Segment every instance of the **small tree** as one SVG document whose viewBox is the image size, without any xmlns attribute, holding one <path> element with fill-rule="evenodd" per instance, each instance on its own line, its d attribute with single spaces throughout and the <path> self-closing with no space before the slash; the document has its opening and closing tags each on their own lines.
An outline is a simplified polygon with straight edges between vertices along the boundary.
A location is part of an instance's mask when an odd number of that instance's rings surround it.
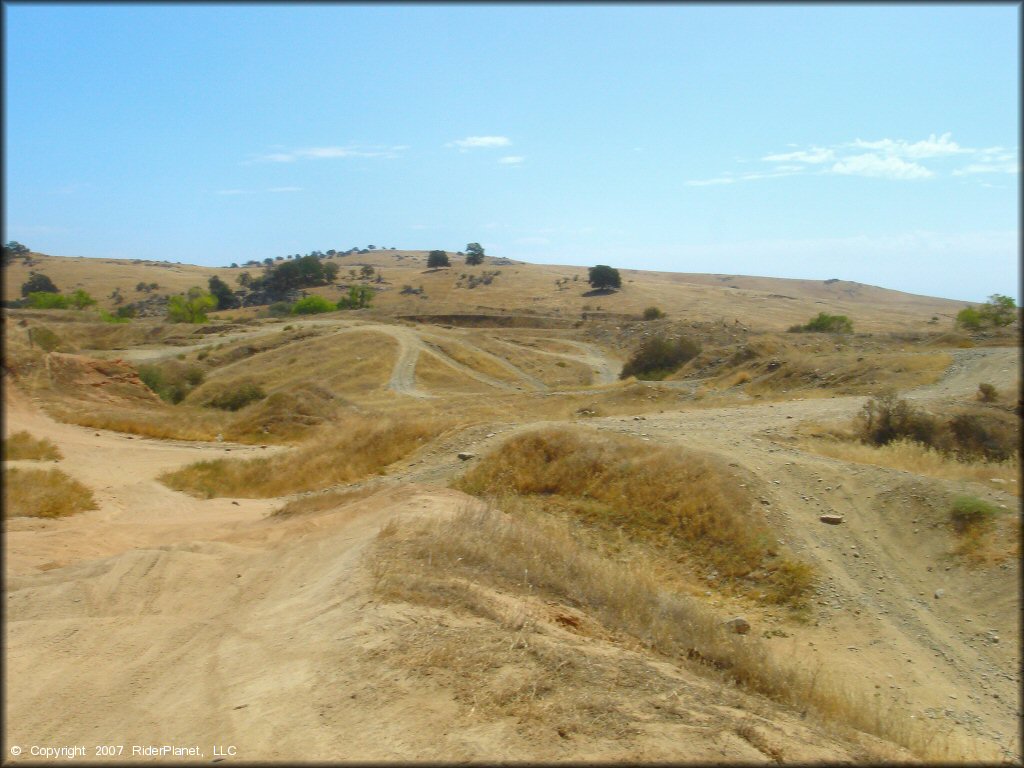
<svg viewBox="0 0 1024 768">
<path fill-rule="evenodd" d="M 363 285 L 352 285 L 349 289 L 348 295 L 340 299 L 337 303 L 337 309 L 361 309 L 369 306 L 374 294 L 373 288 Z"/>
<path fill-rule="evenodd" d="M 59 293 L 58 288 L 49 277 L 42 273 L 32 272 L 25 283 L 21 287 L 21 296 L 26 297 L 33 293 L 38 292 Z"/>
<path fill-rule="evenodd" d="M 985 304 L 979 310 L 983 318 L 990 322 L 996 326 L 1006 326 L 1013 322 L 1016 311 L 1016 305 L 1015 300 L 1011 297 L 998 294 L 993 294 Z"/>
<path fill-rule="evenodd" d="M 222 279 L 215 275 L 210 277 L 208 282 L 209 292 L 216 299 L 216 309 L 228 309 L 238 307 L 240 303 L 229 286 Z"/>
<path fill-rule="evenodd" d="M 483 262 L 485 255 L 484 250 L 479 243 L 469 243 L 466 247 L 465 263 L 468 265 L 478 265 Z"/>
<path fill-rule="evenodd" d="M 24 258 L 28 256 L 30 252 L 29 248 L 16 241 L 10 241 L 3 246 L 3 264 L 6 265 L 10 263 L 16 258 Z"/>
<path fill-rule="evenodd" d="M 450 267 L 450 261 L 446 252 L 442 250 L 432 250 L 428 255 L 427 264 L 428 268 L 433 268 Z"/>
<path fill-rule="evenodd" d="M 368 279 L 372 277 L 375 271 L 373 266 L 367 265 L 363 265 L 360 270 L 361 277 Z"/>
<path fill-rule="evenodd" d="M 197 287 L 190 288 L 187 295 L 178 295 L 169 297 L 167 320 L 171 322 L 202 323 L 207 321 L 206 312 L 216 307 L 216 299 L 210 294 Z"/>
<path fill-rule="evenodd" d="M 621 287 L 621 278 L 618 270 L 606 265 L 597 265 L 589 269 L 588 277 L 589 284 L 594 288 L 598 290 L 604 290 L 617 289 Z"/>
</svg>

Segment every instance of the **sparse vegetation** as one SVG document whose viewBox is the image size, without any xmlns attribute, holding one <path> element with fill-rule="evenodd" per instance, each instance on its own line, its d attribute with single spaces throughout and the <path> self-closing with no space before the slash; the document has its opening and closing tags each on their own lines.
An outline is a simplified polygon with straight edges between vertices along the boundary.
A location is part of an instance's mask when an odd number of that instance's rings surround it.
<svg viewBox="0 0 1024 768">
<path fill-rule="evenodd" d="M 361 309 L 369 306 L 375 294 L 373 289 L 365 285 L 353 285 L 349 287 L 348 295 L 338 300 L 336 307 L 331 308 L 342 309 Z"/>
<path fill-rule="evenodd" d="M 852 333 L 853 329 L 852 321 L 845 315 L 832 315 L 822 312 L 803 325 L 794 325 L 789 328 L 789 332 L 812 332 L 835 333 Z"/>
<path fill-rule="evenodd" d="M 204 376 L 203 370 L 196 366 L 189 366 L 173 361 L 166 361 L 158 364 L 140 364 L 137 369 L 140 380 L 151 390 L 166 402 L 174 404 L 182 402 L 195 387 L 202 383 Z"/>
<path fill-rule="evenodd" d="M 977 308 L 970 306 L 963 309 L 956 315 L 956 324 L 960 327 L 970 330 L 979 330 L 986 326 L 1001 327 L 1012 324 L 1016 318 L 1018 310 L 1015 301 L 1012 297 L 997 294 L 993 294 L 986 303 Z"/>
<path fill-rule="evenodd" d="M 643 319 L 648 321 L 660 319 L 665 317 L 665 313 L 659 308 L 655 306 L 650 306 L 645 309 L 643 313 Z"/>
<path fill-rule="evenodd" d="M 416 449 L 441 432 L 448 424 L 437 419 L 398 418 L 383 416 L 375 417 L 350 414 L 325 428 L 299 448 L 277 456 L 243 460 L 222 459 L 200 462 L 161 476 L 160 480 L 170 487 L 202 497 L 231 496 L 258 498 L 278 496 L 300 491 L 319 490 L 381 472 L 389 465 Z"/>
<path fill-rule="evenodd" d="M 673 559 L 684 557 L 703 577 L 722 578 L 743 590 L 763 593 L 774 602 L 800 604 L 812 584 L 811 568 L 778 555 L 768 544 L 767 530 L 742 512 L 752 504 L 730 479 L 699 457 L 681 455 L 677 449 L 653 448 L 634 439 L 607 437 L 563 429 L 536 432 L 510 439 L 457 482 L 457 487 L 473 495 L 501 497 L 504 493 L 544 500 L 544 507 L 563 509 L 571 518 L 597 528 L 622 532 L 632 539 L 651 544 Z"/>
<path fill-rule="evenodd" d="M 701 351 L 698 343 L 682 336 L 674 339 L 658 334 L 643 341 L 639 348 L 631 355 L 620 373 L 620 378 L 624 379 L 631 376 L 645 380 L 660 380 L 679 369 Z"/>
<path fill-rule="evenodd" d="M 206 404 L 210 407 L 230 411 L 237 411 L 256 401 L 261 400 L 267 396 L 263 389 L 258 384 L 251 382 L 242 382 L 220 392 L 209 399 Z"/>
<path fill-rule="evenodd" d="M 879 447 L 898 440 L 910 440 L 954 456 L 963 461 L 981 460 L 992 462 L 1003 462 L 1019 454 L 1019 422 L 1008 415 L 992 411 L 974 411 L 962 410 L 952 414 L 944 422 L 888 392 L 871 399 L 865 405 L 858 419 L 858 434 L 862 441 Z"/>
<path fill-rule="evenodd" d="M 983 402 L 990 403 L 995 402 L 998 398 L 998 393 L 995 387 L 991 384 L 983 382 L 979 384 L 978 399 Z"/>
<path fill-rule="evenodd" d="M 29 517 L 52 518 L 61 517 L 97 508 L 92 492 L 85 486 L 58 469 L 38 469 L 4 468 L 4 517 Z"/>
<path fill-rule="evenodd" d="M 35 438 L 26 431 L 18 431 L 2 441 L 2 460 L 58 460 L 62 457 L 56 445 L 47 438 Z"/>
</svg>

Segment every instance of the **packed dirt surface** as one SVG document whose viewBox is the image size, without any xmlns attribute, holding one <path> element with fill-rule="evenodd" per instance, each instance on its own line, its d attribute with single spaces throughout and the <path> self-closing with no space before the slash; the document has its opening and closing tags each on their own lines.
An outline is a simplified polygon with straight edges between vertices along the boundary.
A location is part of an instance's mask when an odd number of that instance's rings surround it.
<svg viewBox="0 0 1024 768">
<path fill-rule="evenodd" d="M 52 440 L 64 454 L 59 467 L 94 490 L 100 509 L 60 520 L 7 519 L 5 553 L 6 743 L 26 750 L 11 762 L 33 761 L 29 746 L 87 746 L 86 759 L 140 760 L 131 747 L 168 744 L 199 749 L 176 759 L 208 762 L 230 746 L 243 761 L 437 760 L 610 760 L 695 762 L 798 762 L 909 759 L 904 751 L 842 732 L 609 639 L 579 637 L 550 625 L 542 640 L 574 654 L 576 667 L 596 670 L 589 690 L 577 681 L 581 703 L 621 684 L 615 719 L 603 733 L 569 734 L 558 727 L 481 719 L 443 680 L 425 679 L 400 663 L 438 631 L 488 641 L 488 629 L 475 620 L 433 609 L 375 601 L 364 555 L 383 525 L 401 517 L 444 515 L 480 502 L 444 486 L 468 465 L 456 453 L 483 454 L 536 421 L 481 425 L 446 437 L 362 486 L 364 494 L 325 512 L 289 517 L 271 515 L 285 499 L 197 499 L 169 490 L 154 479 L 162 472 L 200 459 L 260 455 L 280 448 L 154 440 L 57 423 L 41 412 L 29 397 L 9 386 L 5 388 L 5 435 L 21 430 Z M 862 407 L 865 397 L 836 397 L 589 419 L 583 426 L 706 451 L 742 468 L 777 536 L 822 573 L 810 623 L 796 624 L 771 609 L 747 613 L 754 634 L 768 636 L 780 658 L 803 659 L 876 694 L 879 711 L 909 710 L 984 759 L 1020 760 L 1019 563 L 972 569 L 949 556 L 949 534 L 941 524 L 949 497 L 966 491 L 1015 511 L 1017 498 L 993 485 L 938 480 L 814 455 L 795 448 L 788 433 L 799 421 L 849 419 Z M 959 350 L 946 377 L 909 395 L 920 402 L 972 393 L 982 380 L 1011 391 L 1017 386 L 1018 349 Z M 389 383 L 394 392 L 422 397 L 413 376 L 418 356 L 439 353 L 412 330 L 388 325 L 400 349 Z M 614 367 L 594 346 L 577 343 L 578 355 L 606 382 Z M 519 650 L 514 638 L 501 660 L 515 677 Z M 95 746 L 124 746 L 122 755 L 97 756 Z M 842 525 L 825 525 L 818 518 L 827 513 L 842 515 Z M 727 618 L 733 605 L 711 601 Z"/>
</svg>

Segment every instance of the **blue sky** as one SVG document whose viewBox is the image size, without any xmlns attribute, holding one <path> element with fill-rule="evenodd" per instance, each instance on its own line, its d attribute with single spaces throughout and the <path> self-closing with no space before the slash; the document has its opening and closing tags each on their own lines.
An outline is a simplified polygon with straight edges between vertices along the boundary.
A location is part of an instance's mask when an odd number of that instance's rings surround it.
<svg viewBox="0 0 1024 768">
<path fill-rule="evenodd" d="M 281 5 L 68 5 L 5 3 L 5 236 L 48 254 L 175 260 L 207 265 L 365 245 L 456 251 L 477 240 L 491 254 L 536 262 L 679 271 L 848 279 L 922 294 L 977 301 L 994 292 L 1019 296 L 1019 5 Z"/>
</svg>

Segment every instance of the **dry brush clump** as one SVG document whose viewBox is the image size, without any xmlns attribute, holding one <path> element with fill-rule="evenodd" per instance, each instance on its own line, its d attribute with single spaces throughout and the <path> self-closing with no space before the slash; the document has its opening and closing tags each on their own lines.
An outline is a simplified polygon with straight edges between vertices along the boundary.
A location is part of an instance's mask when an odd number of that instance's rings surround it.
<svg viewBox="0 0 1024 768">
<path fill-rule="evenodd" d="M 240 460 L 222 459 L 198 462 L 161 476 L 160 480 L 169 487 L 201 497 L 233 496 L 251 498 L 267 498 L 303 491 L 319 490 L 383 472 L 386 467 L 420 447 L 450 426 L 450 421 L 434 418 L 403 418 L 350 414 L 319 429 L 316 434 L 295 450 L 269 457 Z"/>
<path fill-rule="evenodd" d="M 4 439 L 2 445 L 2 460 L 49 460 L 56 461 L 62 458 L 60 451 L 54 443 L 46 438 L 35 438 L 24 430 L 15 433 Z"/>
<path fill-rule="evenodd" d="M 85 486 L 58 469 L 38 469 L 4 468 L 4 517 L 16 517 L 20 516 L 50 518 L 62 517 L 83 511 L 97 508 L 92 492 Z"/>
<path fill-rule="evenodd" d="M 1002 462 L 1017 459 L 1020 451 L 1019 440 L 1020 430 L 1019 419 L 1004 409 L 980 406 L 958 409 L 945 419 L 941 419 L 899 397 L 893 392 L 887 392 L 870 399 L 864 406 L 857 420 L 857 433 L 862 442 L 877 446 L 885 445 L 900 440 L 912 441 L 965 461 Z"/>
<path fill-rule="evenodd" d="M 562 511 L 588 526 L 625 532 L 630 538 L 653 545 L 670 557 L 682 560 L 708 578 L 722 578 L 742 591 L 758 593 L 777 603 L 800 604 L 813 585 L 811 567 L 778 553 L 768 526 L 755 517 L 752 500 L 733 480 L 701 458 L 668 448 L 656 448 L 637 439 L 565 429 L 531 432 L 508 440 L 456 483 L 460 489 L 477 496 L 497 497 L 513 494 Z"/>
<path fill-rule="evenodd" d="M 485 619 L 505 630 L 507 649 L 550 646 L 550 631 L 537 626 L 551 619 L 584 634 L 654 653 L 746 691 L 757 693 L 842 727 L 857 729 L 897 743 L 925 758 L 942 759 L 956 758 L 955 745 L 944 744 L 925 722 L 911 719 L 897 707 L 882 707 L 868 692 L 855 690 L 822 668 L 780 659 L 759 638 L 729 633 L 719 618 L 694 599 L 667 589 L 642 546 L 634 546 L 621 558 L 610 558 L 587 546 L 569 521 L 521 508 L 511 515 L 492 506 L 477 505 L 448 516 L 393 521 L 382 529 L 369 557 L 378 598 L 456 611 Z M 475 627 L 470 638 L 455 642 L 450 632 L 439 640 L 435 629 L 416 646 L 416 668 L 423 674 L 435 675 L 469 662 L 466 676 L 455 674 L 449 681 L 457 696 L 496 715 L 529 718 L 538 712 L 550 712 L 559 703 L 554 694 L 564 679 L 574 677 L 579 666 L 563 657 L 538 676 L 533 664 L 517 671 L 525 684 L 493 698 L 486 660 L 473 652 L 478 637 L 491 635 Z M 630 684 L 627 676 L 615 676 L 601 683 L 605 691 Z M 630 729 L 611 705 L 616 728 Z M 577 713 L 576 723 L 591 722 L 587 713 Z M 645 671 L 648 687 L 653 681 L 650 669 Z"/>
</svg>

